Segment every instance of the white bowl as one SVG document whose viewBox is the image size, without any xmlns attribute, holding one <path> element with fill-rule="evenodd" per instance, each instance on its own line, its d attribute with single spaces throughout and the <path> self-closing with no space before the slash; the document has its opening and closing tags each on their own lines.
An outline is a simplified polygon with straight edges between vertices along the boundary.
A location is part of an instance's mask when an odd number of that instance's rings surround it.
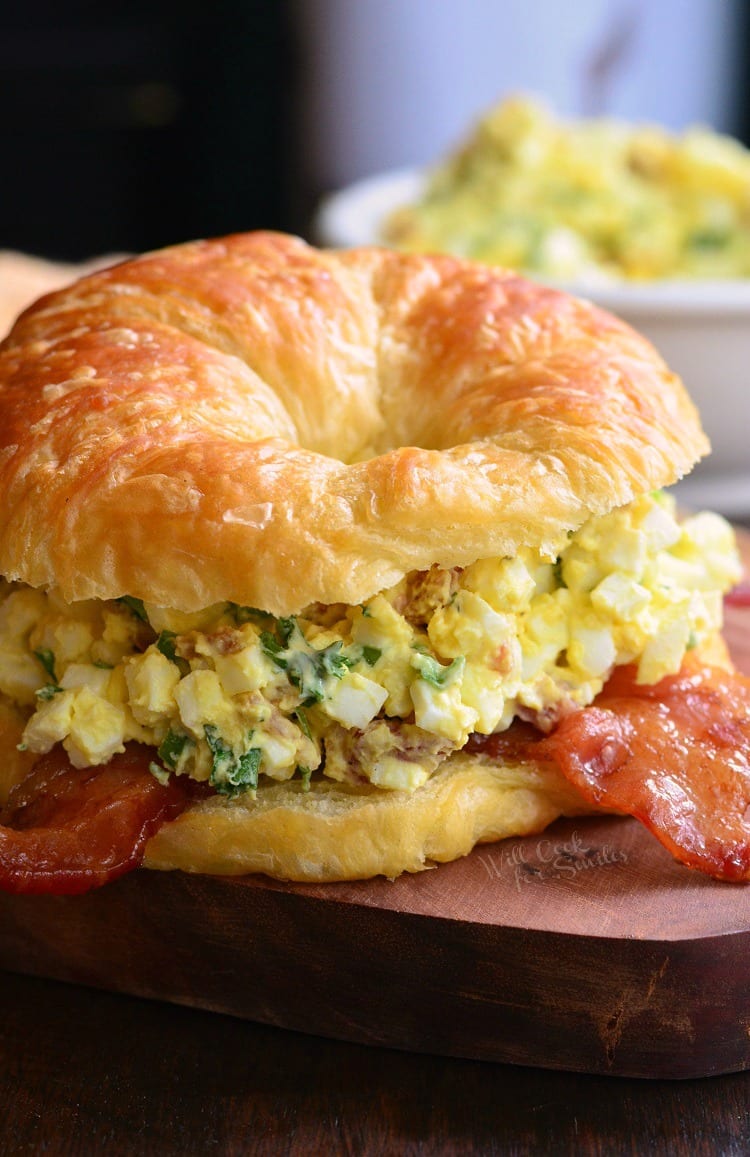
<svg viewBox="0 0 750 1157">
<path fill-rule="evenodd" d="M 416 169 L 402 169 L 366 178 L 323 198 L 318 208 L 314 223 L 315 241 L 322 246 L 348 247 L 381 242 L 384 219 L 392 210 L 417 198 L 425 186 L 426 174 Z"/>
<path fill-rule="evenodd" d="M 750 516 L 750 280 L 702 281 L 683 280 L 637 284 L 633 283 L 569 284 L 560 287 L 589 299 L 629 322 L 652 341 L 670 367 L 681 376 L 699 409 L 714 452 L 679 489 L 681 499 L 692 504 L 705 504 L 731 515 Z M 323 199 L 314 222 L 315 241 L 324 245 L 342 247 L 381 243 L 383 219 L 395 208 L 416 198 L 424 185 L 425 173 L 415 170 L 400 170 L 368 178 Z"/>
</svg>

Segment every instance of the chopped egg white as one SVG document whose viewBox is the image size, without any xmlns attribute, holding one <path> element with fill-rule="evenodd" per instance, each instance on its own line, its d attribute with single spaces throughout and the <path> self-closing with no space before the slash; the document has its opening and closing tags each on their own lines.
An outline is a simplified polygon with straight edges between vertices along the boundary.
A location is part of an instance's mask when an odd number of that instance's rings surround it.
<svg viewBox="0 0 750 1157">
<path fill-rule="evenodd" d="M 387 690 L 375 681 L 353 671 L 351 675 L 335 684 L 329 697 L 323 702 L 322 707 L 326 714 L 346 727 L 362 730 L 377 716 L 388 696 Z"/>
</svg>

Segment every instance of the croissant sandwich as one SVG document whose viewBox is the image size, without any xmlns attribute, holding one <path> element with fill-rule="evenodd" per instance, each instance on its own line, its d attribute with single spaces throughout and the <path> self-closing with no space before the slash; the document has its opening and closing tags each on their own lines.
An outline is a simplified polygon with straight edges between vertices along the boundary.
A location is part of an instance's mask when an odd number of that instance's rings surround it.
<svg viewBox="0 0 750 1157">
<path fill-rule="evenodd" d="M 584 302 L 502 270 L 447 257 L 409 256 L 374 248 L 324 253 L 282 234 L 257 233 L 172 247 L 94 274 L 40 300 L 20 317 L 0 351 L 0 887 L 17 892 L 82 892 L 136 867 L 324 881 L 396 875 L 464 855 L 477 843 L 540 830 L 558 816 L 604 810 L 635 815 L 684 863 L 729 880 L 750 876 L 750 682 L 734 672 L 720 638 L 722 596 L 741 576 L 733 534 L 720 517 L 703 513 L 680 521 L 666 488 L 709 449 L 691 401 L 649 344 L 624 324 Z"/>
</svg>

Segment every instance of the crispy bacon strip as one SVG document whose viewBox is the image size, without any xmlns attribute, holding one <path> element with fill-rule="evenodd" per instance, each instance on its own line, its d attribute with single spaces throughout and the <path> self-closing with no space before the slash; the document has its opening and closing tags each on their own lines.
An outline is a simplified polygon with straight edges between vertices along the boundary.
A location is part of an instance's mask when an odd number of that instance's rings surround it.
<svg viewBox="0 0 750 1157">
<path fill-rule="evenodd" d="M 182 813 L 189 799 L 189 787 L 173 777 L 165 787 L 148 771 L 154 751 L 141 745 L 130 744 L 124 754 L 116 755 L 104 766 L 81 769 L 73 768 L 61 746 L 38 761 L 30 775 L 15 788 L 0 816 L 0 889 L 16 893 L 78 894 L 100 886 L 140 865 L 146 842 L 163 823 Z"/>
<path fill-rule="evenodd" d="M 630 814 L 642 821 L 679 861 L 722 880 L 737 881 L 750 880 L 750 678 L 687 662 L 680 674 L 650 686 L 637 686 L 632 668 L 617 671 L 594 705 L 567 717 L 555 731 L 532 748 L 538 758 L 553 759 L 586 799 L 608 809 Z"/>
</svg>

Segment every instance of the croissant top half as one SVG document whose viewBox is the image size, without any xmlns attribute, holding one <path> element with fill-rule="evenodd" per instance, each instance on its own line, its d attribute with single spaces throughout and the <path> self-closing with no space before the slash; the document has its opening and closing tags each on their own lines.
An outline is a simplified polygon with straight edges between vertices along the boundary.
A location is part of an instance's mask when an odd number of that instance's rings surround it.
<svg viewBox="0 0 750 1157">
<path fill-rule="evenodd" d="M 55 586 L 67 600 L 129 596 L 189 612 L 225 599 L 288 615 L 315 601 L 357 603 L 415 570 L 513 554 L 524 544 L 554 551 L 565 532 L 643 492 L 676 481 L 709 447 L 684 388 L 643 337 L 592 305 L 504 271 L 443 256 L 411 256 L 373 248 L 328 253 L 281 234 L 253 233 L 169 248 L 94 274 L 41 300 L 23 314 L 0 349 L 0 574 L 40 587 Z"/>
</svg>

